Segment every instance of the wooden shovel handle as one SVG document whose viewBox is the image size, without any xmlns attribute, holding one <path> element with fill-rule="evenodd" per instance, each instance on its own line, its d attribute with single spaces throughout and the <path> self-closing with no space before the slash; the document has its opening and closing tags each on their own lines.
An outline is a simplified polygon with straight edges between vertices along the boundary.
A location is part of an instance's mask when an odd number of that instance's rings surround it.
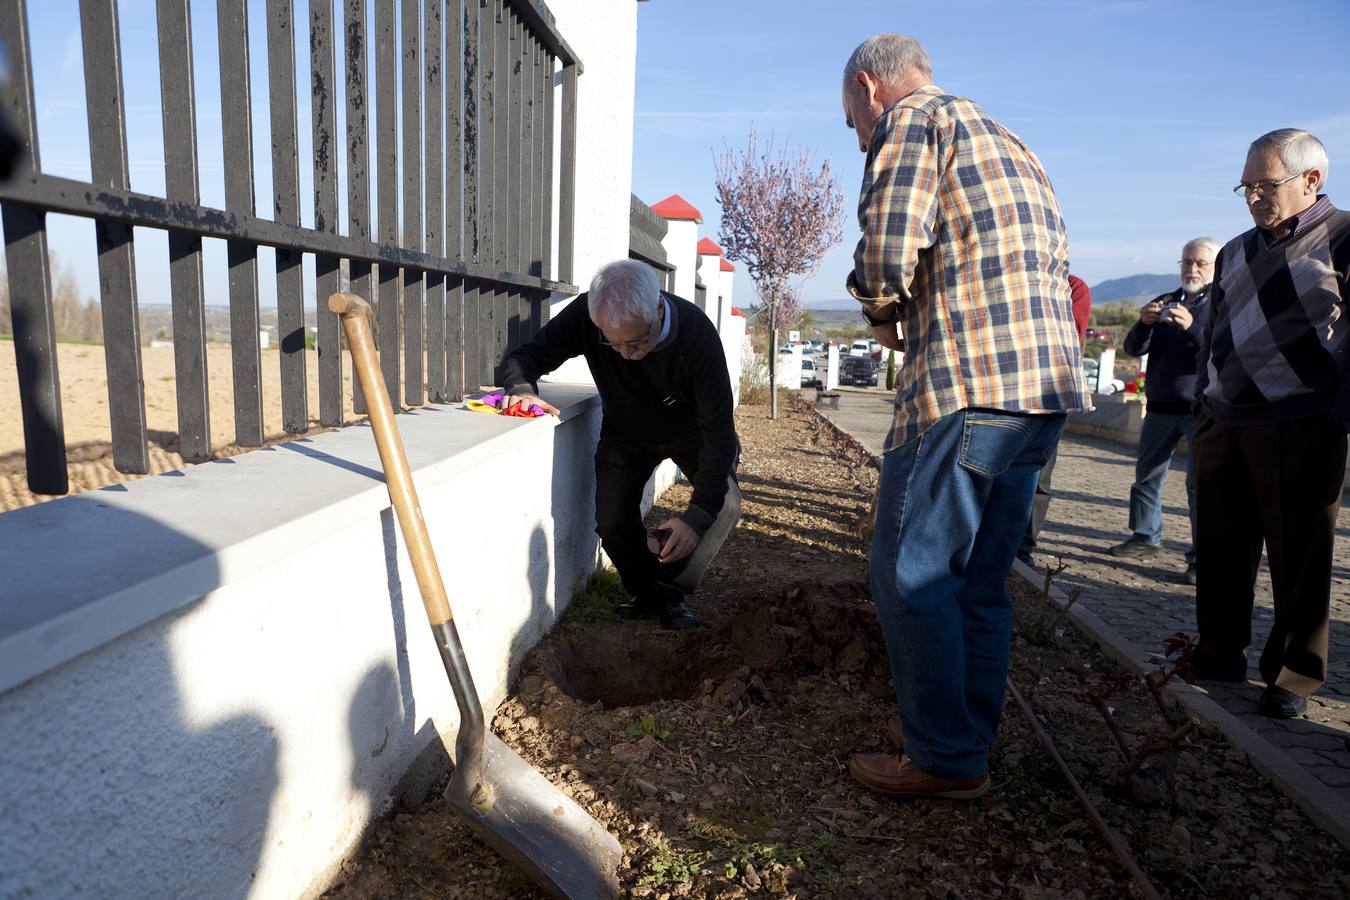
<svg viewBox="0 0 1350 900">
<path fill-rule="evenodd" d="M 372 309 L 362 298 L 350 293 L 331 294 L 328 302 L 330 310 L 340 316 L 351 354 L 356 375 L 362 387 L 391 502 L 399 522 L 430 624 L 435 627 L 451 621 L 452 613 L 417 496 L 400 436 L 394 421 L 394 412 L 378 361 L 369 325 Z"/>
</svg>

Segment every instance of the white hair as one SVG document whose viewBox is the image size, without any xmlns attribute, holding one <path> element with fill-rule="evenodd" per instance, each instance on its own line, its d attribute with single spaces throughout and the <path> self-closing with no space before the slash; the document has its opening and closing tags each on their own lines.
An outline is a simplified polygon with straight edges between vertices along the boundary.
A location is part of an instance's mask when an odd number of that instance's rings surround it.
<svg viewBox="0 0 1350 900">
<path fill-rule="evenodd" d="M 845 67 L 844 74 L 844 83 L 847 88 L 859 72 L 865 71 L 875 76 L 884 86 L 897 86 L 903 82 L 912 71 L 931 79 L 931 69 L 927 54 L 920 42 L 911 36 L 887 33 L 873 36 L 864 41 L 854 50 Z"/>
<path fill-rule="evenodd" d="M 1208 252 L 1211 257 L 1215 257 L 1221 249 L 1221 244 L 1215 239 L 1211 237 L 1206 236 L 1195 238 L 1185 243 L 1182 250 L 1182 256 L 1185 257 L 1188 251 L 1194 248 L 1203 248 Z"/>
<path fill-rule="evenodd" d="M 624 259 L 608 263 L 600 268 L 591 281 L 588 296 L 588 309 L 592 320 L 598 324 L 617 326 L 632 322 L 649 322 L 655 318 L 660 297 L 660 285 L 650 266 L 637 260 Z"/>
<path fill-rule="evenodd" d="M 1249 154 L 1267 150 L 1275 151 L 1290 175 L 1316 169 L 1321 175 L 1321 182 L 1324 186 L 1328 177 L 1329 161 L 1324 145 L 1311 133 L 1303 130 L 1287 128 L 1272 131 L 1256 139 L 1249 147 Z"/>
</svg>

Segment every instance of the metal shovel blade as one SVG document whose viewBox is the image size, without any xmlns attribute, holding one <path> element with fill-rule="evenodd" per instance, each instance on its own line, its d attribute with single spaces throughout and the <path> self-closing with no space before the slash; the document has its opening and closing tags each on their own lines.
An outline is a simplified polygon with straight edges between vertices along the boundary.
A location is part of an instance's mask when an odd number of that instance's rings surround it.
<svg viewBox="0 0 1350 900">
<path fill-rule="evenodd" d="M 480 838 L 554 896 L 576 899 L 618 897 L 617 869 L 623 854 L 618 840 L 578 805 L 494 735 L 486 731 L 477 747 L 461 747 L 446 797 Z"/>
</svg>

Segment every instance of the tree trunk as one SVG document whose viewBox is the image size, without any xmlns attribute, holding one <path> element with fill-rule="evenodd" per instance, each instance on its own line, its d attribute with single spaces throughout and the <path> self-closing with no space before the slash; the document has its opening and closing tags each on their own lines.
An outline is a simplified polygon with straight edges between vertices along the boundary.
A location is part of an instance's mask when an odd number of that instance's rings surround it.
<svg viewBox="0 0 1350 900">
<path fill-rule="evenodd" d="M 777 346 L 776 311 L 777 300 L 774 296 L 769 303 L 769 370 L 770 392 L 770 411 L 772 420 L 776 420 L 778 411 L 776 373 Z"/>
</svg>

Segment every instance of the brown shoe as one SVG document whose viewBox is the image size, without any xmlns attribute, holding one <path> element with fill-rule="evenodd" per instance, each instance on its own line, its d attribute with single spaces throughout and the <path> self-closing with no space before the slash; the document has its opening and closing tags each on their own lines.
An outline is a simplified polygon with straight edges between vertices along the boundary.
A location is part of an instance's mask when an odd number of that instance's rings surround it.
<svg viewBox="0 0 1350 900">
<path fill-rule="evenodd" d="M 988 775 L 972 780 L 955 780 L 942 778 L 925 773 L 909 759 L 896 754 L 870 753 L 858 753 L 851 756 L 849 766 L 850 772 L 857 781 L 869 789 L 891 796 L 909 798 L 933 797 L 950 799 L 969 800 L 978 798 L 989 790 L 990 782 Z"/>
<path fill-rule="evenodd" d="M 903 732 L 901 720 L 898 715 L 894 715 L 888 719 L 885 730 L 886 736 L 892 745 L 899 751 L 903 751 L 905 744 L 905 737 Z"/>
</svg>

